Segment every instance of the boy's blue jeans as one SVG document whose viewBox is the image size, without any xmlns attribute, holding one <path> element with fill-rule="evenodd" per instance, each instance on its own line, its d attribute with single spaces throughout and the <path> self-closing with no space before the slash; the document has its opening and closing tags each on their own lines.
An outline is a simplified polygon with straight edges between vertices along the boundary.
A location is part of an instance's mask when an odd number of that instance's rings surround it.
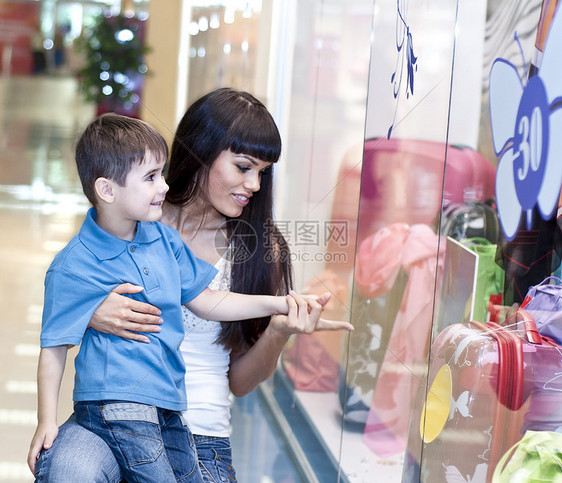
<svg viewBox="0 0 562 483">
<path fill-rule="evenodd" d="M 108 444 L 116 458 L 125 479 L 129 482 L 174 482 L 178 481 L 203 482 L 199 467 L 193 437 L 181 413 L 143 404 L 121 401 L 83 401 L 75 403 L 74 407 L 77 423 L 98 435 Z"/>
<path fill-rule="evenodd" d="M 36 483 L 55 483 L 68 482 L 91 483 L 123 483 L 120 468 L 112 452 L 104 441 L 100 437 L 76 423 L 74 413 L 59 429 L 59 434 L 50 450 L 42 450 L 36 465 Z M 225 482 L 235 483 L 236 479 L 235 471 L 232 465 L 232 457 L 229 437 L 218 437 L 198 435 L 193 435 L 197 450 L 199 464 L 204 482 L 208 483 Z"/>
</svg>

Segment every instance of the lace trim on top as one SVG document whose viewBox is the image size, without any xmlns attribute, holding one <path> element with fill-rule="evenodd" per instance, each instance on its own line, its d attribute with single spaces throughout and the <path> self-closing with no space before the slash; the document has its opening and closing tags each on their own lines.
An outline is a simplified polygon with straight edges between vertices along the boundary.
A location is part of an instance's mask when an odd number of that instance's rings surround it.
<svg viewBox="0 0 562 483">
<path fill-rule="evenodd" d="M 203 319 L 194 314 L 184 306 L 182 306 L 183 323 L 186 336 L 191 333 L 216 332 L 217 337 L 221 327 L 220 322 Z M 209 288 L 216 290 L 230 291 L 231 275 L 230 247 L 226 253 L 222 256 L 214 266 L 218 270 L 214 278 L 209 284 Z"/>
</svg>

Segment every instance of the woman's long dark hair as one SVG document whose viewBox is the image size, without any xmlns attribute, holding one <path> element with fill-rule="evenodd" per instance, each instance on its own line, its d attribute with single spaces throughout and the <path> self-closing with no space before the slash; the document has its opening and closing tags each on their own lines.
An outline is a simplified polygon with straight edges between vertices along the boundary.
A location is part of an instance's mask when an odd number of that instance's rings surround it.
<svg viewBox="0 0 562 483">
<path fill-rule="evenodd" d="M 271 115 L 263 104 L 249 93 L 228 88 L 221 88 L 207 94 L 195 102 L 189 107 L 178 126 L 172 146 L 167 177 L 169 189 L 165 199 L 171 204 L 181 206 L 191 203 L 200 196 L 206 197 L 210 167 L 224 150 L 229 150 L 236 154 L 246 154 L 262 161 L 277 163 L 281 153 L 281 140 L 279 132 Z M 273 222 L 272 206 L 273 202 L 272 173 L 268 170 L 262 174 L 260 190 L 253 194 L 251 201 L 244 209 L 240 217 L 227 220 L 227 236 L 232 247 L 231 280 L 230 290 L 237 293 L 274 295 L 287 293 L 292 284 L 292 276 L 289 249 L 285 239 Z M 243 322 L 223 323 L 218 342 L 231 349 L 245 348 L 254 344 L 270 322 L 268 317 Z"/>
</svg>

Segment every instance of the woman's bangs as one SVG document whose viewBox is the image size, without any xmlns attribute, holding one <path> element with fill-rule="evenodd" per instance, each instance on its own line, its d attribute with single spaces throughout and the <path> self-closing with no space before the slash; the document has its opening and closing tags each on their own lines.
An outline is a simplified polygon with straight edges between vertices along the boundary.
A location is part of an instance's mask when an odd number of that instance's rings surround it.
<svg viewBox="0 0 562 483">
<path fill-rule="evenodd" d="M 246 154 L 265 162 L 277 162 L 281 154 L 281 139 L 277 128 L 266 121 L 259 123 L 257 119 L 253 122 L 238 122 L 233 124 L 227 136 L 229 140 L 227 148 L 237 154 Z"/>
</svg>

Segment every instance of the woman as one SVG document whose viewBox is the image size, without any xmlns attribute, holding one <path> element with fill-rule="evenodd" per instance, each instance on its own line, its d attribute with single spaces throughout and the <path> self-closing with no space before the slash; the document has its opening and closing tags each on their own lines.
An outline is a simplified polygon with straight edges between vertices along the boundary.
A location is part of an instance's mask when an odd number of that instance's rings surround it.
<svg viewBox="0 0 562 483">
<path fill-rule="evenodd" d="M 209 93 L 190 106 L 177 129 L 171 152 L 167 181 L 169 185 L 162 221 L 177 230 L 196 256 L 216 265 L 219 272 L 210 286 L 250 294 L 268 294 L 287 293 L 292 282 L 289 252 L 285 239 L 272 222 L 272 182 L 271 167 L 281 156 L 281 139 L 273 119 L 263 104 L 248 93 L 224 88 Z M 187 367 L 186 382 L 189 408 L 186 415 L 194 436 L 201 468 L 205 481 L 235 481 L 228 430 L 230 418 L 230 391 L 236 396 L 244 396 L 273 374 L 280 353 L 291 334 L 320 330 L 353 329 L 347 322 L 332 322 L 319 318 L 320 309 L 330 298 L 327 294 L 319 298 L 315 308 L 309 313 L 306 300 L 298 296 L 290 302 L 290 315 L 226 324 L 199 319 L 184 308 L 185 337 L 181 347 Z M 42 452 L 37 464 L 36 481 L 120 482 L 119 469 L 110 451 L 97 437 L 78 426 L 72 418 L 61 427 L 59 436 L 50 450 Z M 129 284 L 124 284 L 113 291 L 95 313 L 90 325 L 94 329 L 134 340 L 147 342 L 147 338 L 138 332 L 159 332 L 159 312 L 156 308 L 120 295 L 140 290 Z"/>
</svg>

